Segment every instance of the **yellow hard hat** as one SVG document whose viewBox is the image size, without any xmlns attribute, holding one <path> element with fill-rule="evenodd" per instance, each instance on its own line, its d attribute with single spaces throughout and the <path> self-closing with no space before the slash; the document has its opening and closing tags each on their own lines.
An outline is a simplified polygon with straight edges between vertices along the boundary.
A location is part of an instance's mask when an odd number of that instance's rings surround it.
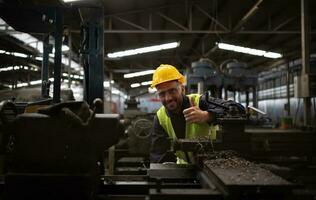
<svg viewBox="0 0 316 200">
<path fill-rule="evenodd" d="M 155 87 L 159 84 L 170 81 L 174 80 L 178 80 L 181 84 L 184 84 L 185 82 L 185 78 L 174 66 L 166 64 L 161 64 L 155 71 L 153 75 L 152 83 L 151 87 Z"/>
</svg>

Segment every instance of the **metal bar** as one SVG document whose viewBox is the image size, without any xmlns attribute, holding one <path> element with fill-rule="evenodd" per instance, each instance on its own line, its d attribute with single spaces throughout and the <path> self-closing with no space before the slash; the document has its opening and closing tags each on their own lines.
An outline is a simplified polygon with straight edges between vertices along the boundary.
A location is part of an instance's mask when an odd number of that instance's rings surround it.
<svg viewBox="0 0 316 200">
<path fill-rule="evenodd" d="M 248 108 L 249 104 L 249 92 L 250 91 L 246 90 L 246 110 Z"/>
<path fill-rule="evenodd" d="M 46 97 L 49 95 L 48 92 L 48 83 L 49 65 L 48 67 L 49 61 L 49 52 L 50 54 L 49 47 L 49 35 L 45 35 L 43 39 L 43 55 L 42 64 L 41 77 L 42 81 L 41 92 L 42 97 Z"/>
<path fill-rule="evenodd" d="M 289 62 L 286 62 L 287 69 L 286 78 L 287 94 L 287 115 L 290 116 L 291 114 L 290 108 L 291 110 L 290 101 L 290 73 Z"/>
<path fill-rule="evenodd" d="M 193 31 L 187 30 L 164 30 L 145 30 L 147 31 L 139 30 L 125 30 L 121 29 L 123 30 L 105 30 L 104 33 L 151 33 L 155 34 L 157 33 L 174 34 L 197 34 L 201 33 L 218 34 L 226 34 L 231 33 L 227 31 L 223 31 L 201 30 L 191 30 Z"/>
<path fill-rule="evenodd" d="M 109 97 L 110 108 L 111 108 L 112 100 L 112 86 L 113 74 L 114 73 L 110 72 L 109 77 L 109 88 L 110 92 Z"/>
<path fill-rule="evenodd" d="M 186 27 L 185 27 L 179 23 L 167 16 L 160 12 L 157 12 L 158 15 L 170 22 L 182 29 L 187 31 L 190 30 Z"/>
<path fill-rule="evenodd" d="M 266 30 L 262 31 L 250 30 L 247 30 L 243 31 L 239 31 L 235 33 L 240 34 L 301 34 L 301 31 L 270 31 L 268 30 L 264 31 Z M 315 32 L 310 32 L 313 34 L 315 34 L 316 32 L 314 31 Z"/>
<path fill-rule="evenodd" d="M 143 31 L 147 30 L 147 29 L 134 23 L 127 20 L 123 19 L 122 18 L 117 16 L 113 16 L 113 18 L 114 18 L 131 26 L 141 30 L 145 30 Z"/>
<path fill-rule="evenodd" d="M 222 24 L 208 13 L 199 6 L 198 5 L 194 5 L 199 11 L 205 15 L 214 22 L 218 25 L 223 29 L 226 31 L 229 31 L 229 29 Z"/>
<path fill-rule="evenodd" d="M 302 75 L 311 73 L 310 72 L 310 34 L 309 36 L 310 30 L 308 4 L 309 4 L 308 0 L 301 0 L 301 29 L 302 35 L 301 33 L 302 53 Z M 308 127 L 311 123 L 311 99 L 310 97 L 306 97 L 302 100 L 304 100 L 304 125 Z M 305 88 L 308 89 L 310 88 Z"/>
<path fill-rule="evenodd" d="M 296 17 L 297 16 L 293 17 L 292 17 L 286 20 L 282 23 L 278 25 L 278 26 L 273 29 L 273 31 L 276 31 L 283 27 L 287 24 L 294 20 Z"/>
<path fill-rule="evenodd" d="M 54 79 L 53 98 L 53 102 L 55 103 L 59 103 L 60 101 L 61 73 L 61 64 L 62 54 L 62 45 L 63 25 L 63 16 L 61 10 L 56 9 L 55 14 L 55 28 L 54 32 L 55 40 L 55 48 L 54 67 Z"/>
<path fill-rule="evenodd" d="M 68 57 L 68 88 L 71 88 L 71 76 L 70 78 L 71 73 L 71 69 L 72 53 L 72 36 L 71 32 L 68 32 L 68 44 L 69 48 Z"/>
<path fill-rule="evenodd" d="M 134 34 L 138 33 L 143 34 L 155 34 L 159 33 L 170 34 L 228 34 L 232 33 L 230 31 L 218 30 L 179 30 L 171 29 L 167 30 L 167 29 L 146 30 L 138 30 L 118 29 L 109 29 L 109 28 L 104 30 L 104 34 L 111 33 L 119 33 Z M 295 31 L 283 31 L 263 30 L 244 30 L 242 31 L 238 31 L 234 33 L 237 34 L 301 34 L 301 30 Z M 70 32 L 75 33 L 80 33 L 80 30 L 73 30 Z M 316 34 L 316 31 L 312 31 L 309 33 L 313 35 Z"/>
<path fill-rule="evenodd" d="M 104 33 L 103 35 L 104 29 L 104 14 L 103 8 L 95 8 L 90 10 L 90 17 L 87 22 L 88 36 L 87 54 L 86 61 L 87 65 L 86 67 L 88 72 L 87 76 L 86 93 L 86 99 L 90 106 L 92 105 L 94 100 L 97 98 L 101 99 L 103 102 L 104 96 L 104 89 L 103 85 L 104 77 Z M 97 113 L 102 113 L 104 112 L 102 103 L 102 107 L 98 108 Z"/>
<path fill-rule="evenodd" d="M 301 0 L 301 28 L 302 36 L 301 34 L 302 50 L 302 72 L 303 74 L 307 74 L 310 73 L 310 69 L 309 60 L 310 55 L 309 49 L 310 51 L 309 40 L 310 40 L 309 33 L 310 29 L 309 28 L 309 21 L 308 4 L 308 0 Z"/>
<path fill-rule="evenodd" d="M 81 12 L 80 8 L 78 8 L 78 13 L 80 17 L 81 22 L 82 24 L 84 20 Z"/>
<path fill-rule="evenodd" d="M 152 30 L 152 13 L 151 14 L 150 12 L 148 21 L 149 25 L 148 23 L 148 29 L 151 30 Z"/>
<path fill-rule="evenodd" d="M 253 96 L 252 100 L 253 102 L 253 106 L 257 108 L 258 106 L 257 91 L 256 87 L 254 87 L 252 88 Z"/>
<path fill-rule="evenodd" d="M 189 8 L 189 17 L 188 22 L 189 30 L 192 30 L 192 15 L 193 17 L 192 11 L 193 7 L 190 3 Z"/>
<path fill-rule="evenodd" d="M 255 13 L 258 8 L 258 7 L 262 2 L 264 0 L 258 0 L 251 8 L 242 18 L 233 29 L 233 31 L 236 31 L 249 20 L 250 17 Z"/>
<path fill-rule="evenodd" d="M 113 28 L 113 20 L 111 16 L 109 19 L 108 26 L 108 30 L 112 30 Z"/>
</svg>

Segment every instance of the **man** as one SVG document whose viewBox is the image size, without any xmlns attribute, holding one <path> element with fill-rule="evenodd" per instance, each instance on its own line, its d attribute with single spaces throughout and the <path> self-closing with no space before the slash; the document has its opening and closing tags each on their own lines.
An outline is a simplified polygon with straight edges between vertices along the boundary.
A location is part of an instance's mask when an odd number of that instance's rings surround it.
<svg viewBox="0 0 316 200">
<path fill-rule="evenodd" d="M 172 65 L 166 65 L 162 64 L 156 69 L 154 73 L 151 87 L 155 87 L 160 100 L 163 106 L 158 110 L 154 120 L 154 126 L 152 136 L 150 158 L 152 163 L 173 162 L 177 162 L 178 164 L 187 163 L 190 161 L 188 154 L 180 151 L 175 153 L 168 151 L 170 148 L 170 138 L 173 140 L 183 138 L 189 139 L 201 137 L 210 137 L 210 126 L 216 122 L 217 115 L 221 114 L 225 111 L 221 108 L 207 102 L 204 95 L 192 94 L 186 96 L 184 87 L 185 79 L 183 75 Z M 244 108 L 239 104 L 232 102 L 228 102 L 231 104 L 235 104 L 239 111 L 239 112 L 244 113 Z M 227 101 L 213 98 L 215 102 L 221 104 L 227 103 Z"/>
</svg>

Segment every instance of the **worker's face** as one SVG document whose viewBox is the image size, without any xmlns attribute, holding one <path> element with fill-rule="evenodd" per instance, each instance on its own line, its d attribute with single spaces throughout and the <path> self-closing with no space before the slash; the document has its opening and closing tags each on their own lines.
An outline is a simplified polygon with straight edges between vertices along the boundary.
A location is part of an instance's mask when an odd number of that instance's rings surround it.
<svg viewBox="0 0 316 200">
<path fill-rule="evenodd" d="M 157 92 L 158 95 L 162 103 L 168 111 L 174 112 L 175 113 L 180 112 L 180 111 L 182 104 L 183 99 L 182 95 L 184 95 L 184 86 L 183 86 L 177 81 L 172 81 L 168 82 L 162 83 L 156 86 Z"/>
</svg>

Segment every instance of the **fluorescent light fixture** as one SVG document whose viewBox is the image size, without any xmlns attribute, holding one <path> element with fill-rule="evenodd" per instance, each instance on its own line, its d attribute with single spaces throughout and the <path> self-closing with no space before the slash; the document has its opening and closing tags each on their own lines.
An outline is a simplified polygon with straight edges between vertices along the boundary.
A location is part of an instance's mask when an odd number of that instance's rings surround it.
<svg viewBox="0 0 316 200">
<path fill-rule="evenodd" d="M 17 57 L 20 57 L 25 58 L 29 56 L 27 55 L 22 53 L 14 52 L 12 54 Z"/>
<path fill-rule="evenodd" d="M 229 44 L 225 43 L 217 43 L 218 47 L 218 48 L 226 50 L 238 52 L 252 55 L 261 56 L 269 58 L 281 58 L 282 56 L 283 55 L 278 53 L 272 52 L 268 52 L 263 50 L 253 49 L 251 48 L 234 45 Z"/>
<path fill-rule="evenodd" d="M 0 68 L 0 72 L 6 71 L 10 71 L 13 70 L 13 67 L 11 66 L 12 67 Z"/>
<path fill-rule="evenodd" d="M 150 85 L 152 84 L 152 81 L 144 81 L 146 82 L 141 82 L 142 87 L 143 86 Z"/>
<path fill-rule="evenodd" d="M 155 70 L 145 70 L 147 71 L 136 72 L 134 73 L 124 74 L 124 78 L 131 78 L 141 76 L 148 75 L 149 74 L 153 74 Z"/>
<path fill-rule="evenodd" d="M 63 2 L 68 3 L 79 1 L 81 0 L 63 0 Z"/>
<path fill-rule="evenodd" d="M 42 83 L 42 80 L 34 80 L 36 81 L 32 81 L 31 80 L 30 85 L 37 85 Z"/>
<path fill-rule="evenodd" d="M 18 89 L 19 87 L 23 87 L 28 86 L 28 83 L 18 83 L 17 85 Z"/>
<path fill-rule="evenodd" d="M 152 83 L 152 81 L 143 81 L 145 82 L 138 83 L 134 83 L 130 85 L 132 89 L 133 88 L 134 88 L 142 86 L 151 85 Z"/>
<path fill-rule="evenodd" d="M 133 88 L 140 87 L 140 83 L 134 83 L 130 85 L 132 89 Z"/>
<path fill-rule="evenodd" d="M 29 56 L 26 54 L 21 53 L 17 52 L 9 52 L 2 50 L 0 50 L 1 55 L 2 54 L 13 55 L 16 57 L 20 57 L 25 58 Z"/>
<path fill-rule="evenodd" d="M 167 43 L 163 44 L 150 46 L 146 47 L 139 48 L 127 50 L 111 53 L 109 53 L 108 52 L 107 57 L 112 58 L 116 58 L 128 56 L 140 54 L 144 54 L 145 53 L 157 51 L 169 49 L 175 48 L 179 46 L 180 44 L 180 42 L 170 42 L 172 43 Z"/>
<path fill-rule="evenodd" d="M 103 86 L 106 87 L 110 87 L 110 82 L 108 81 L 104 81 Z M 111 80 L 111 84 L 113 85 L 114 84 L 114 80 Z"/>
<path fill-rule="evenodd" d="M 10 66 L 12 67 L 0 68 L 0 72 L 7 71 L 17 70 L 21 70 L 21 69 L 34 71 L 38 71 L 40 70 L 36 67 L 21 66 Z"/>
</svg>

